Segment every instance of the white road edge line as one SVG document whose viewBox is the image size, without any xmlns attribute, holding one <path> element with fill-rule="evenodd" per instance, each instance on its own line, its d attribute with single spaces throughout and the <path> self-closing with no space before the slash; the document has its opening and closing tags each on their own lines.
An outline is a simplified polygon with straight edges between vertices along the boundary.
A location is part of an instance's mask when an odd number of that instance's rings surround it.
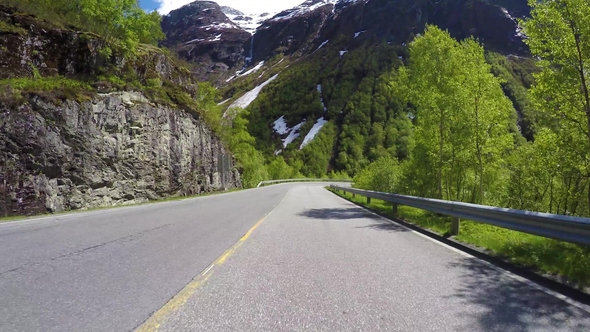
<svg viewBox="0 0 590 332">
<path fill-rule="evenodd" d="M 203 275 L 206 275 L 214 266 L 215 265 L 210 265 L 203 273 Z"/>
<path fill-rule="evenodd" d="M 392 220 L 388 219 L 377 214 L 360 205 L 355 204 L 337 195 L 334 195 L 355 207 L 359 207 L 364 210 L 380 219 L 389 223 L 394 223 L 421 237 L 446 248 L 467 258 L 473 259 L 497 271 L 506 276 L 523 283 L 535 289 L 543 292 L 580 309 L 590 314 L 590 306 L 576 301 L 562 294 L 551 290 L 532 281 L 501 268 L 484 260 L 478 258 L 465 252 L 441 242 L 424 234 L 420 233 Z"/>
</svg>

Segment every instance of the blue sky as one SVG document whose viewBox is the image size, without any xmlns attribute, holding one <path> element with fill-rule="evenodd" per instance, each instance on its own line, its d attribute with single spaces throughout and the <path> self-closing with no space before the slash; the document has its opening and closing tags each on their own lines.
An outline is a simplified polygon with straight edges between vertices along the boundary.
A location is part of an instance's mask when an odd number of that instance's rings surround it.
<svg viewBox="0 0 590 332">
<path fill-rule="evenodd" d="M 149 12 L 150 12 L 159 8 L 159 3 L 154 0 L 140 0 L 140 4 L 143 9 Z"/>
</svg>

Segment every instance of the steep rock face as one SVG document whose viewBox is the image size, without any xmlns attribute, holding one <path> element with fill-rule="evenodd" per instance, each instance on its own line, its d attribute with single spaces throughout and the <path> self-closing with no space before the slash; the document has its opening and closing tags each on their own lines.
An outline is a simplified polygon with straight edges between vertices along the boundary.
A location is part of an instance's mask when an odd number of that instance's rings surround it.
<svg viewBox="0 0 590 332">
<path fill-rule="evenodd" d="M 340 42 L 344 48 L 357 32 L 367 32 L 363 37 L 372 39 L 373 43 L 387 42 L 398 45 L 411 41 L 417 34 L 422 33 L 427 24 L 432 24 L 448 30 L 456 39 L 462 39 L 472 36 L 484 44 L 487 49 L 505 54 L 528 55 L 528 49 L 524 43 L 516 19 L 528 15 L 528 8 L 526 0 L 507 1 L 499 0 L 488 1 L 470 0 L 422 0 L 418 1 L 400 0 L 396 1 L 386 0 L 309 0 L 296 7 L 284 11 L 263 22 L 258 28 L 250 41 L 245 44 L 246 55 L 253 58 L 251 63 L 256 63 L 269 58 L 278 53 L 298 56 L 314 52 L 324 41 Z"/>
<path fill-rule="evenodd" d="M 191 71 L 180 66 L 163 51 L 152 46 L 142 45 L 131 58 L 115 48 L 109 56 L 100 50 L 105 48 L 104 40 L 95 35 L 54 26 L 33 16 L 17 13 L 8 7 L 0 6 L 0 83 L 3 88 L 0 92 L 0 215 L 30 215 L 45 212 L 116 205 L 172 196 L 193 194 L 240 186 L 239 173 L 235 170 L 230 153 L 224 149 L 220 141 L 199 117 L 199 112 L 190 102 L 199 91 Z M 126 89 L 143 89 L 151 100 L 136 92 L 120 92 Z M 61 86 L 62 82 L 77 82 L 81 87 Z M 55 81 L 51 76 L 62 76 Z M 19 88 L 12 85 L 19 81 Z"/>
<path fill-rule="evenodd" d="M 240 187 L 239 173 L 232 168 L 232 159 L 221 143 L 203 123 L 185 112 L 168 107 L 150 104 L 140 93 L 121 93 L 104 94 L 88 102 L 65 101 L 61 104 L 48 103 L 37 97 L 33 97 L 18 109 L 0 108 L 0 149 L 3 155 L 3 163 L 0 172 L 0 215 L 10 214 L 22 215 L 125 204 L 172 196 L 198 194 L 221 189 Z"/>
<path fill-rule="evenodd" d="M 243 46 L 246 40 L 250 39 L 250 34 L 234 23 L 224 14 L 221 8 L 217 3 L 210 1 L 196 1 L 171 12 L 163 18 L 162 28 L 166 35 L 163 45 L 176 50 L 180 57 L 188 61 L 196 64 L 193 72 L 199 80 L 208 80 L 218 84 L 231 75 L 238 69 L 242 68 L 244 64 L 244 51 Z"/>
<path fill-rule="evenodd" d="M 318 15 L 324 18 L 320 33 L 315 30 L 311 32 L 316 38 L 314 44 L 319 45 L 326 40 L 337 41 L 345 45 L 353 40 L 356 33 L 363 32 L 362 38 L 371 40 L 375 43 L 386 41 L 391 44 L 398 45 L 411 41 L 417 34 L 422 33 L 427 24 L 432 24 L 448 30 L 456 39 L 463 39 L 472 36 L 484 44 L 487 49 L 506 54 L 528 55 L 528 49 L 520 32 L 516 18 L 521 18 L 528 15 L 529 9 L 526 0 L 505 1 L 501 0 L 484 1 L 478 0 L 411 0 L 341 0 L 336 3 L 332 13 L 326 11 L 331 5 L 316 8 L 293 17 L 289 17 L 288 22 L 293 25 L 292 30 L 299 31 L 306 31 L 306 25 L 311 21 L 304 18 Z M 282 24 L 271 20 L 262 27 Z"/>
</svg>

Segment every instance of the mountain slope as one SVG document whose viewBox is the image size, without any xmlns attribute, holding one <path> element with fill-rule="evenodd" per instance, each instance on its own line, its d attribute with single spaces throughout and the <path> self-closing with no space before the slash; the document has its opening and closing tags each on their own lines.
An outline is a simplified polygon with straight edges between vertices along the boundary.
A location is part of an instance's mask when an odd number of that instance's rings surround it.
<svg viewBox="0 0 590 332">
<path fill-rule="evenodd" d="M 173 11 L 163 17 L 162 28 L 166 35 L 163 45 L 175 51 L 182 58 L 197 65 L 193 66 L 193 74 L 200 80 L 208 80 L 218 85 L 230 76 L 238 68 L 243 67 L 245 59 L 243 45 L 251 37 L 250 33 L 244 30 L 228 18 L 217 3 L 210 1 L 196 1 Z"/>
<path fill-rule="evenodd" d="M 282 155 L 290 164 L 307 175 L 321 175 L 333 170 L 353 173 L 365 164 L 381 156 L 388 155 L 405 158 L 410 141 L 411 122 L 396 95 L 388 86 L 393 69 L 408 63 L 408 44 L 430 24 L 446 29 L 457 39 L 473 37 L 479 40 L 489 53 L 489 60 L 494 66 L 494 72 L 505 80 L 505 92 L 513 101 L 516 109 L 514 131 L 518 131 L 517 123 L 525 137 L 531 138 L 533 130 L 526 99 L 526 89 L 532 82 L 530 74 L 534 67 L 515 18 L 527 16 L 529 11 L 526 0 L 417 0 L 308 0 L 300 5 L 277 14 L 262 22 L 253 35 L 242 44 L 244 68 L 234 67 L 235 72 L 222 82 L 215 81 L 223 87 L 225 106 L 239 106 L 249 108 L 249 130 L 257 138 L 258 146 L 267 156 Z M 238 17 L 241 13 L 225 9 L 229 14 Z"/>
</svg>

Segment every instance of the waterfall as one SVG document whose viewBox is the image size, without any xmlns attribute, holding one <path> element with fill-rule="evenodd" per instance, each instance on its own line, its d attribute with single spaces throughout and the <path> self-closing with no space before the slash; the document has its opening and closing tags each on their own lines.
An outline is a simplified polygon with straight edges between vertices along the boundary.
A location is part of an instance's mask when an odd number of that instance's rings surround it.
<svg viewBox="0 0 590 332">
<path fill-rule="evenodd" d="M 250 52 L 249 57 L 246 57 L 246 66 L 247 66 L 251 63 L 253 59 L 254 47 L 254 39 L 255 35 L 253 34 L 251 39 Z"/>
</svg>

